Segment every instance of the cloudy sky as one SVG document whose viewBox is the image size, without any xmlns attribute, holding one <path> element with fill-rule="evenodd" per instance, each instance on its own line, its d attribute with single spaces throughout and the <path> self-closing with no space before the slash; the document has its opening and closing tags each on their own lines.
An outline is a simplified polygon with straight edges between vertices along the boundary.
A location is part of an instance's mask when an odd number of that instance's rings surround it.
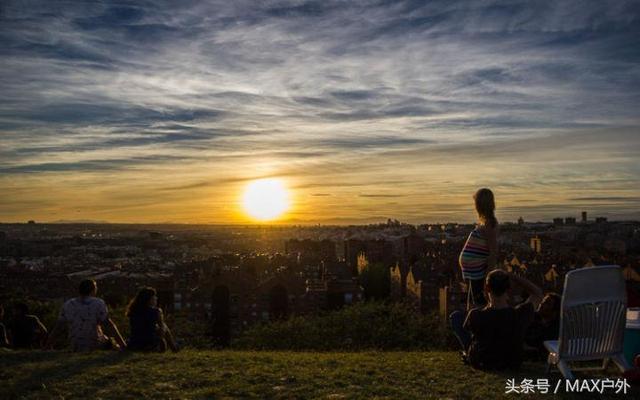
<svg viewBox="0 0 640 400">
<path fill-rule="evenodd" d="M 294 203 L 286 221 L 332 223 L 381 221 L 389 217 L 411 222 L 470 221 L 474 218 L 471 195 L 478 187 L 487 186 L 496 192 L 499 220 L 549 219 L 555 216 L 577 216 L 581 210 L 615 219 L 640 218 L 640 5 L 637 1 L 239 1 L 9 1 L 0 2 L 0 221 L 94 220 L 120 222 L 246 222 L 238 201 L 243 189 L 253 178 L 276 177 L 287 183 Z"/>
</svg>

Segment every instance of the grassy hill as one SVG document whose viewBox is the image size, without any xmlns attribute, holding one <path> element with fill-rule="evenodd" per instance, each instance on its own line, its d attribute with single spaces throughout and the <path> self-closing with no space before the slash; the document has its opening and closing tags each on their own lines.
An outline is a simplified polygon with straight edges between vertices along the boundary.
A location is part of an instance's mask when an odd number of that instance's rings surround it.
<svg viewBox="0 0 640 400">
<path fill-rule="evenodd" d="M 175 354 L 141 354 L 106 352 L 87 354 L 76 354 L 65 352 L 16 352 L 0 350 L 0 398 L 5 399 L 191 399 L 258 398 L 291 399 L 300 398 L 345 399 L 413 399 L 436 398 L 467 399 L 522 398 L 552 398 L 552 394 L 542 395 L 505 394 L 506 379 L 513 378 L 519 383 L 525 378 L 534 379 L 545 377 L 543 363 L 526 363 L 518 373 L 488 373 L 473 370 L 463 365 L 455 352 L 373 352 L 347 353 L 273 352 L 188 350 Z M 640 398 L 638 389 L 633 387 L 633 392 L 626 395 L 612 395 L 608 398 Z M 603 397 L 581 394 L 561 397 L 579 399 Z M 617 371 L 611 367 L 604 376 L 617 378 Z M 554 374 L 548 377 L 553 384 L 561 375 Z"/>
</svg>

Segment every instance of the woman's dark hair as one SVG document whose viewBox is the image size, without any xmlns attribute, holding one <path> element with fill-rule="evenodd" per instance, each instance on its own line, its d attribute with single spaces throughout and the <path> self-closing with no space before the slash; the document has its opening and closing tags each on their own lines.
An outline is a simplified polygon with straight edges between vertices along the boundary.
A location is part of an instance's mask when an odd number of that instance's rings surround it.
<svg viewBox="0 0 640 400">
<path fill-rule="evenodd" d="M 144 287 L 139 290 L 136 296 L 132 299 L 127 308 L 126 316 L 129 317 L 138 313 L 149 307 L 149 303 L 152 298 L 156 295 L 156 289 L 149 287 Z"/>
<path fill-rule="evenodd" d="M 497 225 L 497 220 L 495 216 L 495 202 L 493 193 L 490 189 L 486 188 L 481 188 L 475 193 L 473 197 L 475 202 L 475 206 L 480 220 L 483 224 L 488 225 L 493 228 Z"/>
</svg>

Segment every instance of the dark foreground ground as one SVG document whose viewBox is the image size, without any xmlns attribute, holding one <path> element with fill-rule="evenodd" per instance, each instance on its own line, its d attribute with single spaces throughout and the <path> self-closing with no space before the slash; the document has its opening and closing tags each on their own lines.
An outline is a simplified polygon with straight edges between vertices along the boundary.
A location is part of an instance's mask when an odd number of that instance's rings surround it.
<svg viewBox="0 0 640 400">
<path fill-rule="evenodd" d="M 442 398 L 458 399 L 607 398 L 640 398 L 640 392 L 637 386 L 625 395 L 610 391 L 608 396 L 584 393 L 568 396 L 563 387 L 561 396 L 550 394 L 505 394 L 508 379 L 514 379 L 518 386 L 526 379 L 548 378 L 552 393 L 560 374 L 545 375 L 543 363 L 528 363 L 517 373 L 490 373 L 475 371 L 461 364 L 455 352 L 388 352 L 332 353 L 223 351 L 201 351 L 189 350 L 174 354 L 137 354 L 108 352 L 89 354 L 74 354 L 66 352 L 13 352 L 0 350 L 0 398 L 5 399 L 200 399 L 257 398 L 291 399 L 302 398 L 339 399 L 407 399 Z M 580 378 L 619 378 L 617 371 L 612 367 L 604 373 L 590 373 Z"/>
</svg>

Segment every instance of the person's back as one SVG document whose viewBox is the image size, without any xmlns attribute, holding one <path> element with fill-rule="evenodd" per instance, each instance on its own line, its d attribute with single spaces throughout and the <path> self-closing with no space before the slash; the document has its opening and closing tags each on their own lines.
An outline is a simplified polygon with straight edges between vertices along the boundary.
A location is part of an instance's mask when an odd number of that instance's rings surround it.
<svg viewBox="0 0 640 400">
<path fill-rule="evenodd" d="M 164 322 L 164 318 L 161 309 L 157 307 L 157 293 L 155 289 L 151 287 L 142 287 L 128 305 L 126 314 L 129 318 L 131 331 L 131 335 L 128 343 L 127 348 L 131 350 L 144 351 L 165 351 L 168 345 L 175 352 L 178 348 L 169 329 Z"/>
<path fill-rule="evenodd" d="M 535 308 L 541 298 L 542 290 L 524 278 L 499 270 L 495 270 L 486 275 L 484 292 L 488 295 L 488 304 L 484 307 L 471 310 L 462 324 L 459 311 L 453 312 L 450 317 L 453 330 L 463 349 L 462 359 L 478 369 L 493 369 L 518 368 L 523 360 L 525 331 L 533 318 Z M 512 282 L 524 289 L 529 295 L 526 302 L 514 308 L 510 306 L 508 292 Z"/>
<path fill-rule="evenodd" d="M 69 332 L 69 339 L 74 351 L 89 351 L 101 348 L 108 339 L 103 333 L 100 325 L 106 321 L 108 317 L 107 308 L 103 300 L 95 297 L 86 296 L 76 297 L 65 302 L 60 315 L 60 319 L 67 323 Z"/>
<path fill-rule="evenodd" d="M 123 349 L 125 343 L 117 327 L 109 317 L 107 307 L 104 301 L 96 297 L 97 291 L 96 281 L 89 279 L 84 279 L 78 287 L 80 296 L 69 300 L 64 304 L 55 327 L 49 336 L 46 344 L 46 348 L 53 348 L 66 325 L 68 332 L 69 340 L 74 351 L 89 351 L 99 349 Z M 103 326 L 112 336 L 108 338 L 103 332 Z"/>
<path fill-rule="evenodd" d="M 529 302 L 516 307 L 494 308 L 487 307 L 471 310 L 464 326 L 471 334 L 471 342 L 468 352 L 468 360 L 474 367 L 482 369 L 493 369 L 516 368 L 521 364 L 523 357 L 523 338 L 525 330 L 533 316 L 534 308 Z"/>
<path fill-rule="evenodd" d="M 133 350 L 154 350 L 158 348 L 160 339 L 158 332 L 158 330 L 162 328 L 159 326 L 161 319 L 161 310 L 156 307 L 145 307 L 133 313 L 129 316 L 131 334 L 128 343 L 127 348 Z"/>
</svg>

